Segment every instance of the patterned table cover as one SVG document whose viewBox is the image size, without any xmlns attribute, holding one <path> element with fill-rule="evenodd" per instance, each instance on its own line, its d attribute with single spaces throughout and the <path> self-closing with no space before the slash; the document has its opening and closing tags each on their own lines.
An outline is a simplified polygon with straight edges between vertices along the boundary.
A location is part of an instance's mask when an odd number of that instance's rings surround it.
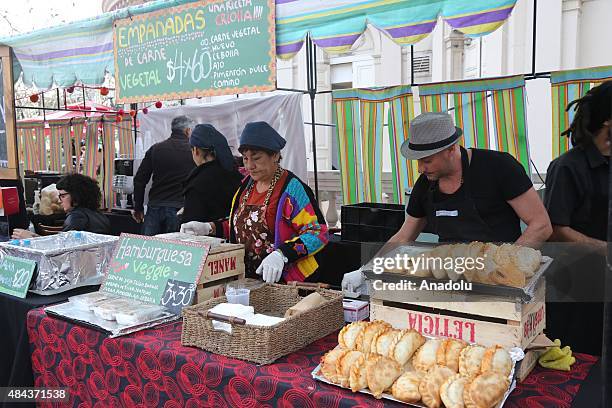
<svg viewBox="0 0 612 408">
<path fill-rule="evenodd" d="M 360 407 L 406 406 L 366 395 L 351 392 L 313 380 L 311 374 L 323 354 L 337 345 L 337 336 L 332 334 L 270 365 L 262 366 L 206 352 L 200 349 L 182 346 L 180 341 L 182 322 L 176 322 L 123 337 L 112 339 L 97 331 L 46 316 L 42 309 L 34 309 L 28 313 L 27 327 L 32 351 L 32 364 L 36 387 L 68 387 L 71 401 L 63 406 L 98 407 L 162 407 L 166 408 L 201 407 Z M 506 403 L 505 408 L 546 407 L 569 407 L 597 358 L 589 355 L 575 354 L 576 362 L 569 373 L 544 369 L 538 366 L 523 383 L 519 384 Z M 57 404 L 42 404 L 39 406 L 60 406 Z"/>
</svg>

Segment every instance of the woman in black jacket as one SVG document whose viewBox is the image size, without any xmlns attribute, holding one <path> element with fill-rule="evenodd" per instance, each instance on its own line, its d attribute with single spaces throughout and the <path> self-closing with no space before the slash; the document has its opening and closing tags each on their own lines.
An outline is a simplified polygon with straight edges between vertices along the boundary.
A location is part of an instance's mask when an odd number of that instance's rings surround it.
<svg viewBox="0 0 612 408">
<path fill-rule="evenodd" d="M 210 124 L 200 124 L 195 127 L 190 136 L 190 141 L 193 159 L 197 166 L 190 174 L 185 182 L 184 199 L 181 232 L 190 233 L 194 221 L 201 222 L 209 222 L 227 218 L 229 215 L 233 196 L 240 185 L 241 177 L 234 164 L 234 159 L 225 137 Z"/>
<path fill-rule="evenodd" d="M 77 230 L 78 231 L 86 231 L 103 234 L 110 234 L 110 223 L 107 217 L 99 212 L 99 208 L 101 200 L 101 191 L 96 181 L 89 177 L 79 174 L 68 174 L 60 179 L 56 184 L 60 201 L 63 208 L 67 215 L 63 225 L 63 231 Z M 19 229 L 15 229 L 12 234 L 14 239 L 20 239 L 33 237 L 37 235 L 27 230 Z"/>
</svg>

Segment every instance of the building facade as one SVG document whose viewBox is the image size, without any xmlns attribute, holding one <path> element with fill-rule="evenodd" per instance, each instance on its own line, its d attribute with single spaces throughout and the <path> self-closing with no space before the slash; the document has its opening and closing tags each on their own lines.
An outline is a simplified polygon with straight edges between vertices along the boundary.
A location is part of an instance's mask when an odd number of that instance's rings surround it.
<svg viewBox="0 0 612 408">
<path fill-rule="evenodd" d="M 469 38 L 451 29 L 444 21 L 439 21 L 433 33 L 414 46 L 414 79 L 416 84 L 532 73 L 533 4 L 533 0 L 518 0 L 511 16 L 505 24 L 493 33 L 481 38 Z M 543 0 L 538 2 L 536 32 L 536 72 L 542 72 L 607 65 L 612 65 L 612 53 L 603 51 L 611 48 L 605 39 L 612 38 L 612 26 L 605 21 L 612 13 L 612 0 Z M 390 86 L 411 83 L 410 47 L 401 47 L 376 28 L 369 27 L 350 53 L 330 56 L 319 50 L 317 64 L 318 91 L 354 87 Z M 538 172 L 544 173 L 552 157 L 550 84 L 548 79 L 527 81 L 527 115 L 531 157 Z M 306 89 L 306 56 L 303 48 L 300 53 L 290 61 L 278 61 L 278 87 Z M 317 160 L 319 169 L 331 169 L 335 167 L 336 155 L 333 127 L 317 125 Z M 317 123 L 331 124 L 331 95 L 317 95 L 315 117 Z M 310 106 L 305 96 L 304 117 L 306 122 L 310 121 Z M 309 169 L 313 169 L 312 154 L 309 158 Z M 311 131 L 305 132 L 310 137 Z"/>
</svg>

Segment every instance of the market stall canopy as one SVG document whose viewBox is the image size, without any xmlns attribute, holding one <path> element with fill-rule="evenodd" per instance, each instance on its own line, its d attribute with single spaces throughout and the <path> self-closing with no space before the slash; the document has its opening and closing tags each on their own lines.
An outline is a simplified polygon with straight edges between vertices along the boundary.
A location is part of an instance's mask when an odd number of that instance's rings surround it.
<svg viewBox="0 0 612 408">
<path fill-rule="evenodd" d="M 15 56 L 14 71 L 15 81 L 23 72 L 23 81 L 28 86 L 35 84 L 38 88 L 49 89 L 55 85 L 67 87 L 79 82 L 86 85 L 99 85 L 104 82 L 105 74 L 114 72 L 113 49 L 113 24 L 115 20 L 192 2 L 194 0 L 157 0 L 143 5 L 129 7 L 92 18 L 12 37 L 0 38 L 0 43 L 12 47 Z"/>
<path fill-rule="evenodd" d="M 432 32 L 440 15 L 451 27 L 471 36 L 480 36 L 492 32 L 503 24 L 514 8 L 516 0 L 367 0 L 363 1 L 347 0 L 276 0 L 276 19 L 277 55 L 281 58 L 289 58 L 299 51 L 308 32 L 317 45 L 329 52 L 344 52 L 350 49 L 369 24 L 381 29 L 400 45 L 409 45 L 419 41 Z M 0 39 L 0 43 L 12 47 L 15 55 L 15 79 L 23 72 L 23 82 L 29 86 L 33 84 L 42 89 L 51 88 L 54 84 L 67 87 L 79 82 L 88 85 L 99 85 L 104 82 L 105 74 L 114 72 L 113 57 L 113 24 L 115 20 L 193 2 L 195 0 L 157 0 L 143 5 L 125 8 L 90 19 L 67 24 L 22 35 Z"/>
<path fill-rule="evenodd" d="M 423 39 L 433 31 L 440 16 L 453 28 L 469 36 L 481 36 L 492 32 L 501 26 L 510 15 L 517 0 L 372 0 L 362 1 L 340 0 L 276 0 L 276 13 L 277 57 L 282 58 L 289 58 L 299 51 L 304 41 L 306 34 L 310 33 L 316 45 L 331 53 L 347 52 L 361 35 L 369 24 L 381 29 L 400 45 L 411 45 Z"/>
<path fill-rule="evenodd" d="M 45 116 L 41 115 L 24 119 L 18 121 L 18 125 L 23 124 L 29 124 L 39 122 L 65 122 L 75 118 L 97 118 L 101 117 L 105 114 L 114 116 L 115 112 L 112 108 L 90 101 L 86 101 L 85 104 L 68 105 L 65 111 L 58 111 L 47 113 Z"/>
</svg>

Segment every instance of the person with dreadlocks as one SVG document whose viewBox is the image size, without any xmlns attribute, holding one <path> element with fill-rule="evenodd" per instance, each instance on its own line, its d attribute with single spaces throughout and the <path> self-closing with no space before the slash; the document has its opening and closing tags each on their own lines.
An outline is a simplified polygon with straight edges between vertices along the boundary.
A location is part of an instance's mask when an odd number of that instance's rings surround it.
<svg viewBox="0 0 612 408">
<path fill-rule="evenodd" d="M 549 241 L 565 245 L 556 245 L 557 263 L 551 282 L 555 294 L 547 292 L 548 301 L 565 301 L 573 303 L 552 303 L 548 306 L 547 333 L 565 340 L 577 351 L 595 354 L 601 354 L 605 260 L 604 256 L 607 245 L 608 208 L 610 181 L 609 177 L 612 119 L 612 81 L 606 81 L 588 92 L 585 96 L 571 102 L 566 110 L 575 108 L 575 116 L 570 126 L 562 135 L 569 137 L 573 148 L 551 162 L 547 171 L 545 197 L 544 202 L 553 226 L 553 233 Z"/>
</svg>

